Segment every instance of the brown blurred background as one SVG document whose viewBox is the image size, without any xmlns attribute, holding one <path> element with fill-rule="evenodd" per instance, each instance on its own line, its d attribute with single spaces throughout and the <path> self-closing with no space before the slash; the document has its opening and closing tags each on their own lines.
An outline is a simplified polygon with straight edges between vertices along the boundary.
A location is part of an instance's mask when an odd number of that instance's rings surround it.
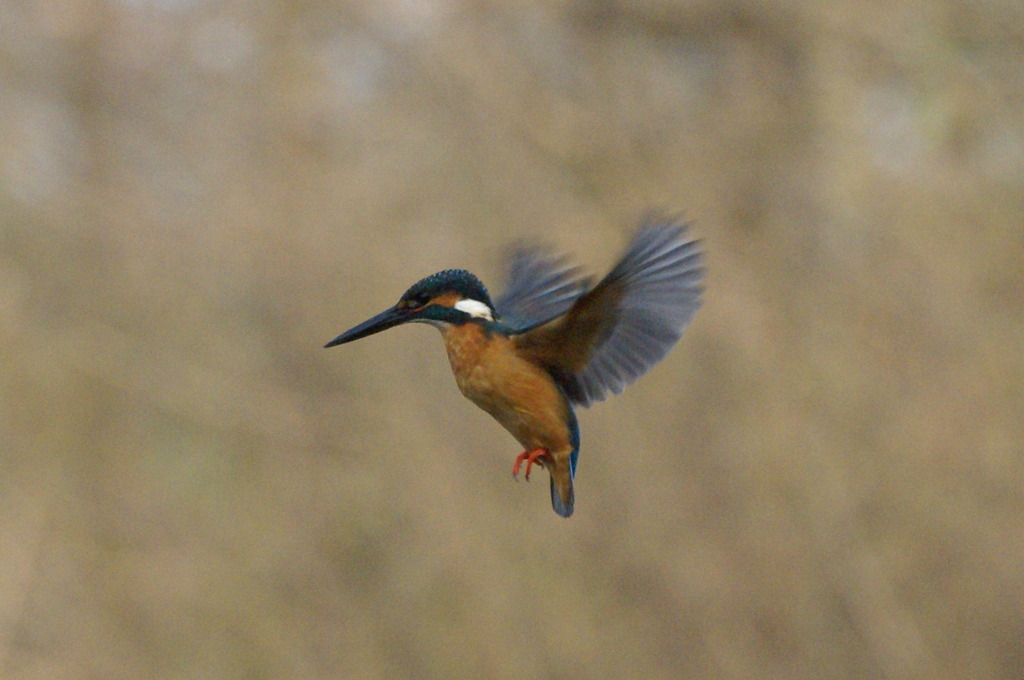
<svg viewBox="0 0 1024 680">
<path fill-rule="evenodd" d="M 0 678 L 10 679 L 147 678 L 1023 678 L 1024 660 L 1024 10 L 1019 0 L 598 2 L 31 0 L 0 3 Z M 450 266 L 469 267 L 498 291 L 506 243 L 541 238 L 599 273 L 616 258 L 641 214 L 651 206 L 687 214 L 705 243 L 709 271 L 705 305 L 675 351 L 628 393 L 583 412 L 577 514 L 566 522 L 551 512 L 544 472 L 530 485 L 509 478 L 516 442 L 457 392 L 437 332 L 417 325 L 328 352 L 321 344 L 394 301 L 416 278 Z"/>
</svg>

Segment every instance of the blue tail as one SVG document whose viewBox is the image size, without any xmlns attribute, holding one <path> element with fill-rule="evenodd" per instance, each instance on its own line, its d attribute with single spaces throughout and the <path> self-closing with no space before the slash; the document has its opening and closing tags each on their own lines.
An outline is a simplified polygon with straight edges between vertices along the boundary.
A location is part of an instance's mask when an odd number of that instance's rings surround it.
<svg viewBox="0 0 1024 680">
<path fill-rule="evenodd" d="M 578 424 L 575 415 L 570 406 L 568 427 L 570 431 L 570 442 L 573 447 L 569 460 L 569 487 L 566 499 L 564 503 L 555 485 L 553 470 L 550 476 L 550 491 L 553 510 L 561 517 L 568 518 L 574 513 L 574 481 L 580 445 L 580 436 Z"/>
<path fill-rule="evenodd" d="M 550 480 L 550 489 L 552 505 L 555 512 L 562 517 L 567 518 L 573 514 L 574 506 L 574 491 L 571 479 L 569 490 L 568 499 L 567 503 L 563 503 L 561 498 L 555 486 L 553 476 Z"/>
</svg>

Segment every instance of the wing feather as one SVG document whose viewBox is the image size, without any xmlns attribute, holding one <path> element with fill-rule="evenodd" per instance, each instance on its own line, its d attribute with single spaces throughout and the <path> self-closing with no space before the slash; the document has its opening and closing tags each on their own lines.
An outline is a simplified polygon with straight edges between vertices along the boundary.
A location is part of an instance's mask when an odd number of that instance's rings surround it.
<svg viewBox="0 0 1024 680">
<path fill-rule="evenodd" d="M 587 288 L 587 282 L 580 274 L 579 269 L 568 265 L 566 257 L 547 257 L 537 248 L 519 247 L 512 252 L 507 276 L 508 280 L 506 290 L 495 303 L 495 309 L 501 322 L 515 332 L 522 332 L 564 314 Z"/>
<path fill-rule="evenodd" d="M 675 221 L 654 219 L 645 223 L 634 238 L 627 252 L 607 276 L 588 292 L 575 298 L 563 316 L 521 333 L 515 337 L 520 350 L 548 369 L 559 383 L 571 403 L 586 406 L 619 393 L 662 359 L 678 340 L 700 306 L 704 271 L 702 254 L 697 241 L 687 238 L 687 225 Z"/>
</svg>

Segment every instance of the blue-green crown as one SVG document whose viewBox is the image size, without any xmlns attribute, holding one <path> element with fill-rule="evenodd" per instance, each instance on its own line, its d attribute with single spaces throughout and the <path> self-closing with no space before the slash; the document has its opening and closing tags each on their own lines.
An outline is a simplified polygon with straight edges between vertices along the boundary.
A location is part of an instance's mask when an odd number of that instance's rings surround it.
<svg viewBox="0 0 1024 680">
<path fill-rule="evenodd" d="M 476 300 L 484 303 L 493 309 L 493 305 L 486 288 L 478 278 L 467 270 L 459 269 L 449 269 L 431 275 L 421 280 L 408 289 L 402 296 L 401 300 L 412 300 L 421 305 L 433 298 L 448 292 L 456 292 L 466 299 Z"/>
</svg>

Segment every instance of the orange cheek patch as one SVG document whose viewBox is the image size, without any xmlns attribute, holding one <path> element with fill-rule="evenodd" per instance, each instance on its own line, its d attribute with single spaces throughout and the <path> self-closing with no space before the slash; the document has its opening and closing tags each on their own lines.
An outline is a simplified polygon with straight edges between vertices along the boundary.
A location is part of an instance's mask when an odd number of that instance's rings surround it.
<svg viewBox="0 0 1024 680">
<path fill-rule="evenodd" d="M 446 307 L 453 307 L 461 298 L 458 293 L 450 292 L 433 298 L 429 304 L 437 304 Z"/>
</svg>

